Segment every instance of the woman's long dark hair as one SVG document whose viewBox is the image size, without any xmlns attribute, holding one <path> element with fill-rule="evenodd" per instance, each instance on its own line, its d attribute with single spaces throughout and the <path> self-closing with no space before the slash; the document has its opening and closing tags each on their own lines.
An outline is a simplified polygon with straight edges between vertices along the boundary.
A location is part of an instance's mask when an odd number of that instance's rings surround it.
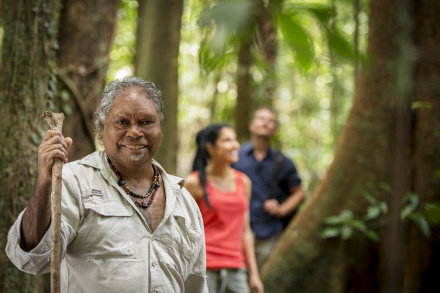
<svg viewBox="0 0 440 293">
<path fill-rule="evenodd" d="M 205 170 L 209 160 L 210 156 L 206 148 L 206 144 L 209 143 L 215 146 L 216 141 L 218 138 L 222 129 L 226 127 L 228 128 L 232 128 L 229 124 L 225 123 L 219 123 L 215 124 L 212 124 L 205 128 L 199 131 L 196 136 L 197 151 L 193 162 L 192 171 L 197 171 L 199 175 L 200 181 L 202 185 L 204 196 L 205 201 L 209 209 L 211 209 L 211 207 L 206 190 L 206 172 Z"/>
</svg>

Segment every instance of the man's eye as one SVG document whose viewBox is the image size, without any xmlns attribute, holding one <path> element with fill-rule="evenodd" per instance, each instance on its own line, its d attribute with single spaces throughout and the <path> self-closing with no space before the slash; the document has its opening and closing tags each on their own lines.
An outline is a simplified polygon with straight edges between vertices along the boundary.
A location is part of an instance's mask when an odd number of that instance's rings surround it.
<svg viewBox="0 0 440 293">
<path fill-rule="evenodd" d="M 147 121 L 143 121 L 142 124 L 149 125 L 147 124 L 152 124 L 155 122 L 153 121 L 149 121 L 151 120 Z"/>
<path fill-rule="evenodd" d="M 120 125 L 126 124 L 127 122 L 123 120 L 115 122 Z"/>
</svg>

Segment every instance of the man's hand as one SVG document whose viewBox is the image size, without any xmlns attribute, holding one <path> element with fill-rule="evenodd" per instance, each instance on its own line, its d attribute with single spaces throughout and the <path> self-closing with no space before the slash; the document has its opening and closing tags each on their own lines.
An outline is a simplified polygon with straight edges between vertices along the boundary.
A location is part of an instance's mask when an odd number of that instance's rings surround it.
<svg viewBox="0 0 440 293">
<path fill-rule="evenodd" d="M 51 208 L 50 204 L 51 200 L 52 166 L 55 158 L 60 158 L 65 164 L 68 161 L 67 152 L 72 143 L 72 138 L 65 138 L 58 132 L 54 130 L 48 130 L 38 149 L 38 174 L 30 201 L 23 215 L 21 226 L 21 241 L 20 245 L 23 250 L 29 251 L 36 247 L 43 237 L 50 225 L 51 219 Z"/>
<path fill-rule="evenodd" d="M 45 181 L 51 181 L 53 160 L 56 158 L 60 158 L 64 163 L 68 163 L 68 150 L 72 144 L 72 139 L 68 137 L 64 138 L 61 133 L 55 130 L 49 130 L 44 137 L 43 140 L 38 149 L 38 175 L 40 180 Z"/>
<path fill-rule="evenodd" d="M 265 201 L 263 205 L 263 210 L 270 215 L 274 217 L 279 218 L 283 217 L 285 215 L 283 209 L 282 211 L 282 207 L 276 199 L 269 199 Z"/>
<path fill-rule="evenodd" d="M 270 215 L 277 218 L 282 218 L 287 216 L 294 212 L 300 205 L 304 198 L 304 192 L 300 186 L 289 188 L 289 195 L 287 199 L 281 204 L 275 199 L 269 199 L 264 202 L 263 206 L 263 210 Z"/>
</svg>

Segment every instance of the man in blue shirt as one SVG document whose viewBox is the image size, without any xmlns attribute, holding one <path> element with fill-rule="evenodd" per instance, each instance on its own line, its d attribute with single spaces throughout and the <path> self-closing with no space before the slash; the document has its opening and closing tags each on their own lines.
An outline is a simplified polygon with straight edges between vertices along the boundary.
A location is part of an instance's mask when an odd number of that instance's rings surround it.
<svg viewBox="0 0 440 293">
<path fill-rule="evenodd" d="M 259 270 L 268 258 L 284 228 L 283 222 L 282 218 L 291 215 L 298 207 L 301 203 L 304 197 L 304 193 L 300 185 L 301 181 L 294 164 L 289 158 L 274 150 L 271 146 L 270 141 L 277 131 L 277 119 L 275 111 L 268 107 L 262 107 L 256 110 L 253 120 L 250 123 L 249 127 L 251 134 L 251 140 L 240 149 L 239 156 L 239 161 L 232 166 L 249 176 L 252 182 L 252 194 L 250 202 L 250 211 L 251 227 L 255 237 L 255 251 Z"/>
</svg>

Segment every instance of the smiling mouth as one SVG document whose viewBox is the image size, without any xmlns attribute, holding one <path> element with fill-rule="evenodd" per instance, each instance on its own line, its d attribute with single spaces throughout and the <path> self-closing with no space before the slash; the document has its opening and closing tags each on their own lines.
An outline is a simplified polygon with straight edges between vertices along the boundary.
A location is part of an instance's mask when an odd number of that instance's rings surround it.
<svg viewBox="0 0 440 293">
<path fill-rule="evenodd" d="M 146 146 L 130 145 L 125 145 L 125 147 L 131 149 L 135 150 L 139 150 L 145 148 L 146 148 Z"/>
</svg>

